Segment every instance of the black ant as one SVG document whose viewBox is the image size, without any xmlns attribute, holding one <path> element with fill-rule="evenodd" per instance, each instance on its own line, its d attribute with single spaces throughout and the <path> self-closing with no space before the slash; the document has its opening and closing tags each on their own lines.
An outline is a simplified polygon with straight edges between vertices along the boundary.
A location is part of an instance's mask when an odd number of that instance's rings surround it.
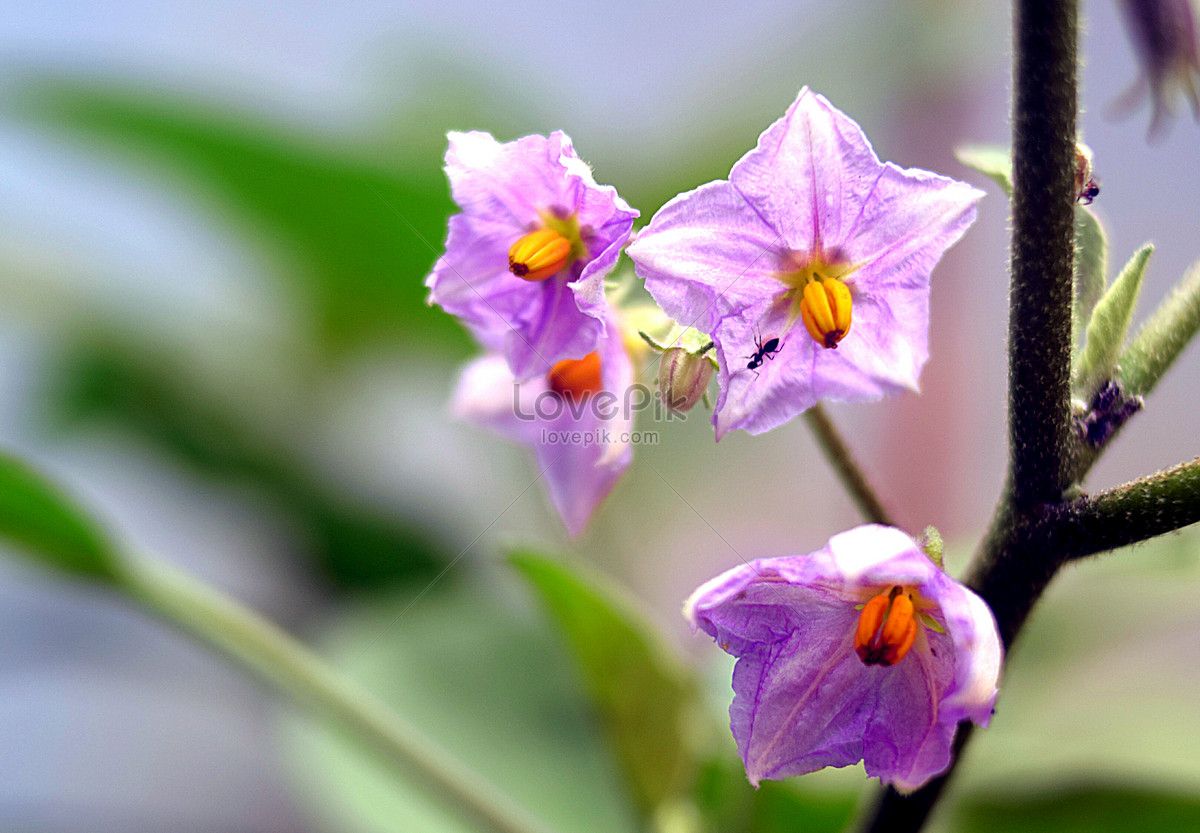
<svg viewBox="0 0 1200 833">
<path fill-rule="evenodd" d="M 1083 189 L 1078 196 L 1077 201 L 1085 205 L 1090 205 L 1100 192 L 1100 185 L 1094 178 L 1088 180 Z"/>
<path fill-rule="evenodd" d="M 760 335 L 755 338 L 755 353 L 749 358 L 750 360 L 747 365 L 747 369 L 754 370 L 763 365 L 764 361 L 771 359 L 781 350 L 780 341 L 779 337 L 773 337 L 763 342 Z"/>
</svg>

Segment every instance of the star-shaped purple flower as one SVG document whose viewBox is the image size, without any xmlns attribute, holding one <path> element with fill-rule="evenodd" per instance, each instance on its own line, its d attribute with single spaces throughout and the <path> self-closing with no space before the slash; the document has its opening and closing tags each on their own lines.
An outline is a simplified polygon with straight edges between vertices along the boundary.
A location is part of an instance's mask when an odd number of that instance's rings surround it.
<svg viewBox="0 0 1200 833">
<path fill-rule="evenodd" d="M 613 267 L 638 215 L 610 186 L 597 186 L 587 165 L 576 154 L 569 138 L 558 130 L 547 137 L 531 135 L 502 145 L 486 132 L 450 133 L 445 162 L 454 200 L 463 211 L 450 218 L 444 256 L 439 258 L 427 280 L 429 300 L 462 319 L 488 350 L 503 352 L 513 373 L 522 382 L 544 374 L 559 360 L 580 358 L 595 350 L 605 331 L 604 275 Z"/>
<path fill-rule="evenodd" d="M 992 612 L 978 596 L 943 573 L 901 530 L 868 524 L 834 536 L 824 548 L 812 554 L 754 561 L 726 572 L 699 588 L 684 606 L 685 617 L 738 659 L 733 674 L 734 700 L 730 708 L 731 728 L 751 783 L 864 762 L 867 773 L 906 792 L 917 788 L 949 767 L 952 741 L 959 721 L 969 720 L 986 727 L 996 698 L 1002 650 Z"/>
<path fill-rule="evenodd" d="M 720 394 L 714 416 L 717 438 L 738 427 L 756 435 L 782 424 L 824 398 L 843 401 L 865 401 L 917 387 L 919 373 L 928 356 L 929 275 L 941 256 L 972 224 L 981 190 L 935 174 L 880 162 L 858 125 L 823 98 L 805 88 L 784 116 L 761 135 L 757 146 L 734 165 L 729 179 L 711 182 L 668 202 L 627 249 L 648 290 L 669 316 L 712 335 L 718 353 Z"/>
<path fill-rule="evenodd" d="M 598 350 L 579 360 L 562 360 L 540 378 L 518 383 L 502 355 L 494 354 L 469 362 L 456 385 L 452 406 L 455 416 L 490 429 L 503 436 L 531 447 L 552 501 L 571 536 L 579 535 L 598 504 L 607 496 L 631 461 L 632 406 L 628 394 L 633 383 L 633 365 L 623 342 L 620 323 L 611 317 Z"/>
</svg>

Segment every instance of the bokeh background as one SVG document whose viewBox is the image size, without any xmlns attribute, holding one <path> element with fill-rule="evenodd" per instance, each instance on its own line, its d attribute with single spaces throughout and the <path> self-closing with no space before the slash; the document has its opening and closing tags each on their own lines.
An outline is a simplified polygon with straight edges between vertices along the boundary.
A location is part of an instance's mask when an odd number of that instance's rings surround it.
<svg viewBox="0 0 1200 833">
<path fill-rule="evenodd" d="M 446 401 L 458 367 L 475 349 L 450 317 L 425 305 L 422 279 L 439 251 L 451 205 L 441 163 L 447 129 L 486 129 L 503 139 L 564 128 L 596 172 L 648 218 L 672 195 L 723 175 L 807 83 L 860 122 L 883 158 L 967 179 L 989 190 L 975 227 L 934 272 L 931 353 L 921 395 L 832 410 L 902 521 L 914 531 L 935 523 L 950 541 L 949 567 L 962 569 L 1003 481 L 1007 205 L 1001 192 L 953 159 L 957 143 L 1007 143 L 1009 24 L 1004 5 L 984 2 L 610 2 L 268 3 L 5 2 L 0 12 L 0 441 L 64 483 L 132 549 L 172 561 L 264 611 L 389 699 L 433 738 L 563 832 L 636 830 L 634 804 L 562 639 L 532 594 L 500 557 L 518 545 L 588 564 L 624 587 L 703 681 L 716 723 L 729 701 L 729 663 L 707 640 L 688 636 L 678 605 L 699 582 L 747 558 L 807 552 L 858 519 L 799 421 L 763 437 L 730 436 L 716 447 L 705 413 L 661 426 L 580 538 L 567 540 L 526 452 L 450 419 Z M 14 559 L 0 560 L 0 828 L 27 831 L 459 831 L 462 823 L 226 663 L 106 593 L 46 576 Z M 939 827 L 968 830 L 1193 830 L 1200 822 L 1200 539 L 1187 533 L 1073 569 L 1057 580 L 1011 660 L 993 728 L 977 737 Z M 1139 319 L 1200 254 L 1200 127 L 1186 115 L 1148 144 L 1149 108 L 1113 122 L 1103 112 L 1139 72 L 1112 0 L 1085 3 L 1083 126 L 1103 188 L 1095 207 L 1110 231 L 1110 274 L 1145 240 L 1156 241 Z M 1197 454 L 1200 350 L 1191 350 L 1094 471 L 1088 487 L 1106 487 Z M 759 813 L 752 829 L 839 829 L 865 787 L 861 769 L 799 779 L 786 817 Z"/>
</svg>

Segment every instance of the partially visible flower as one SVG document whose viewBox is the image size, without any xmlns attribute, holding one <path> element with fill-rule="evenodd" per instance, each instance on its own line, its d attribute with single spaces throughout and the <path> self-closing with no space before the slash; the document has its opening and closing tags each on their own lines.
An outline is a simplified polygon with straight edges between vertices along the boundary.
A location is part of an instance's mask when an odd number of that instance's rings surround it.
<svg viewBox="0 0 1200 833">
<path fill-rule="evenodd" d="M 782 424 L 822 399 L 865 401 L 917 387 L 918 374 L 927 358 L 929 278 L 935 263 L 975 219 L 975 204 L 983 193 L 968 185 L 921 170 L 907 170 L 879 161 L 858 125 L 823 98 L 805 88 L 784 116 L 763 132 L 756 147 L 735 164 L 728 181 L 713 181 L 668 202 L 627 249 L 649 292 L 671 318 L 710 334 L 718 350 L 720 391 L 714 421 L 718 438 L 738 427 L 756 435 Z"/>
<path fill-rule="evenodd" d="M 633 368 L 616 319 L 608 320 L 608 336 L 602 339 L 596 351 L 579 360 L 560 360 L 544 376 L 519 383 L 501 355 L 492 354 L 470 362 L 460 376 L 451 407 L 456 416 L 531 447 L 553 503 L 571 536 L 576 536 L 631 462 L 632 415 L 626 394 L 633 382 Z"/>
<path fill-rule="evenodd" d="M 533 135 L 502 144 L 486 132 L 450 133 L 445 162 L 453 196 L 462 212 L 451 217 L 444 252 L 428 277 L 429 300 L 462 319 L 487 349 L 503 352 L 513 373 L 522 381 L 544 375 L 552 364 L 564 359 L 579 359 L 596 349 L 605 332 L 604 277 L 616 261 L 638 215 L 611 187 L 597 185 L 588 166 L 578 158 L 568 137 L 557 130 L 548 137 Z"/>
<path fill-rule="evenodd" d="M 957 724 L 965 719 L 986 727 L 996 698 L 1002 651 L 991 609 L 974 593 L 945 575 L 904 533 L 892 527 L 865 525 L 834 536 L 822 550 L 806 555 L 758 560 L 730 570 L 699 588 L 685 604 L 685 617 L 738 659 L 732 676 L 735 697 L 730 708 L 731 728 L 751 783 L 864 762 L 867 773 L 904 791 L 914 790 L 949 767 Z"/>
<path fill-rule="evenodd" d="M 1115 103 L 1118 111 L 1128 110 L 1144 96 L 1148 89 L 1152 99 L 1152 118 L 1148 133 L 1153 137 L 1162 128 L 1166 116 L 1172 112 L 1172 101 L 1178 87 L 1189 100 L 1195 115 L 1200 120 L 1200 97 L 1196 77 L 1200 70 L 1194 13 L 1191 0 L 1120 0 L 1119 4 L 1141 66 L 1141 72 L 1135 84 Z"/>
</svg>

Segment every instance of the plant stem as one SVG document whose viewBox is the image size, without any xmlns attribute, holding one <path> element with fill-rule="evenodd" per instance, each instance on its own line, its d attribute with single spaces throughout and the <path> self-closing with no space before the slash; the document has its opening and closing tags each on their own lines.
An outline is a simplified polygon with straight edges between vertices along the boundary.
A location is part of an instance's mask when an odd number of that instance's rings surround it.
<svg viewBox="0 0 1200 833">
<path fill-rule="evenodd" d="M 1070 375 L 1074 238 L 1074 151 L 1076 131 L 1077 0 L 1016 0 L 1014 6 L 1013 217 L 1009 335 L 1009 475 L 1005 491 L 967 581 L 993 609 L 1006 650 L 1010 647 L 1033 605 L 1064 560 L 1050 557 L 1040 546 L 1048 508 L 1060 503 L 1070 483 Z M 969 734 L 961 729 L 948 772 L 911 794 L 901 795 L 890 787 L 883 793 L 864 829 L 906 833 L 921 829 L 954 770 Z"/>
<path fill-rule="evenodd" d="M 1064 504 L 1055 517 L 1052 546 L 1066 559 L 1080 558 L 1141 541 L 1200 521 L 1200 457 L 1101 493 Z"/>
<path fill-rule="evenodd" d="M 821 449 L 837 474 L 854 502 L 868 521 L 892 526 L 896 525 L 843 439 L 822 405 L 818 403 L 804 413 L 804 418 L 812 431 Z"/>
<path fill-rule="evenodd" d="M 448 757 L 377 698 L 337 672 L 278 627 L 214 589 L 161 562 L 142 560 L 126 564 L 120 583 L 134 598 L 148 606 L 171 624 L 240 661 L 249 670 L 352 731 L 403 771 L 480 827 L 498 833 L 547 833 L 546 828 L 501 794 L 479 782 L 479 778 Z"/>
<path fill-rule="evenodd" d="M 1014 61 L 1012 241 L 1009 334 L 1009 425 L 1013 502 L 1022 507 L 1058 501 L 1069 483 L 1066 457 L 1070 442 L 1070 382 L 1074 240 L 1074 152 L 1076 137 L 1076 67 L 1077 13 L 1075 0 L 1017 0 L 1014 19 L 1015 51 Z"/>
</svg>

